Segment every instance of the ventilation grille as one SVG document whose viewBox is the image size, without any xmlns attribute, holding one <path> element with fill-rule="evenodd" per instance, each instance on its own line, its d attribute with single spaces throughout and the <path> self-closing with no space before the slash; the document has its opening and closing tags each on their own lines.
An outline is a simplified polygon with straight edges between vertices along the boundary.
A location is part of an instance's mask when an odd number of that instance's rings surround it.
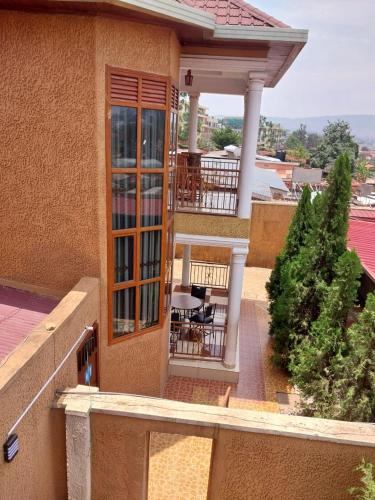
<svg viewBox="0 0 375 500">
<path fill-rule="evenodd" d="M 176 87 L 172 85 L 171 90 L 171 108 L 177 110 L 178 110 L 179 98 L 179 91 Z"/>
<path fill-rule="evenodd" d="M 138 77 L 126 76 L 121 74 L 111 73 L 111 80 L 110 84 L 111 88 L 111 98 L 116 99 L 129 101 L 136 102 L 138 101 Z"/>
<path fill-rule="evenodd" d="M 166 105 L 167 97 L 167 83 L 162 81 L 149 79 L 143 79 L 142 84 L 142 101 L 154 104 Z"/>
</svg>

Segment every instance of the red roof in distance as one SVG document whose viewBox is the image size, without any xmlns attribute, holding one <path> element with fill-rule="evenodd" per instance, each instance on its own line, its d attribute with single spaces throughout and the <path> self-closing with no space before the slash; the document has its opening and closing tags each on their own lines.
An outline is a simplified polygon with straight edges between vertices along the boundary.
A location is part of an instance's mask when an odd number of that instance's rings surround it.
<svg viewBox="0 0 375 500">
<path fill-rule="evenodd" d="M 230 25 L 268 27 L 289 28 L 289 26 L 265 13 L 242 0 L 180 0 L 182 3 L 205 11 L 216 16 L 216 24 L 225 25 Z"/>
</svg>

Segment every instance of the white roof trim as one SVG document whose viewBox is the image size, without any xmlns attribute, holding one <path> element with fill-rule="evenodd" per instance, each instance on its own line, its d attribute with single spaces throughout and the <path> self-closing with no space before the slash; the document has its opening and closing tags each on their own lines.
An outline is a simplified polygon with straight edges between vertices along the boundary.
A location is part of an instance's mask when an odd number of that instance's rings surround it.
<svg viewBox="0 0 375 500">
<path fill-rule="evenodd" d="M 179 244 L 187 245 L 206 246 L 221 247 L 242 250 L 244 254 L 248 254 L 249 241 L 248 239 L 240 238 L 234 238 L 218 236 L 198 235 L 194 234 L 180 233 L 175 233 L 175 242 Z"/>
<path fill-rule="evenodd" d="M 308 30 L 302 29 L 285 28 L 240 26 L 224 25 L 215 25 L 214 39 L 252 40 L 265 41 L 277 41 L 293 43 L 300 43 L 305 44 L 308 39 Z"/>
<path fill-rule="evenodd" d="M 94 2 L 126 8 L 149 14 L 167 19 L 176 20 L 182 23 L 213 31 L 215 28 L 215 16 L 202 10 L 180 3 L 175 0 L 103 0 L 95 2 Z M 81 2 L 88 3 L 93 3 L 93 0 L 81 0 Z M 74 2 L 77 0 L 62 0 L 66 2 Z"/>
</svg>

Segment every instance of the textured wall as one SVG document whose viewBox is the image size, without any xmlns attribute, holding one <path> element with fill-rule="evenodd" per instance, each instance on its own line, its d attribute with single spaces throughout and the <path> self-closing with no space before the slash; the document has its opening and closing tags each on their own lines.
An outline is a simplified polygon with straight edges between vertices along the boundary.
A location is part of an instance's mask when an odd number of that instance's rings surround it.
<svg viewBox="0 0 375 500">
<path fill-rule="evenodd" d="M 97 101 L 96 105 L 98 152 L 97 162 L 99 166 L 105 165 L 105 69 L 106 65 L 164 75 L 178 78 L 179 62 L 179 44 L 174 33 L 170 29 L 110 18 L 95 18 L 96 44 L 96 89 Z M 101 390 L 125 391 L 149 395 L 161 395 L 166 378 L 168 357 L 166 352 L 167 336 L 166 326 L 160 330 L 110 346 L 108 346 L 107 315 L 107 245 L 105 212 L 106 208 L 105 169 L 99 167 L 98 199 L 99 207 L 99 233 L 102 283 L 101 296 L 101 326 Z"/>
<path fill-rule="evenodd" d="M 249 220 L 235 217 L 216 215 L 209 215 L 178 212 L 175 215 L 175 229 L 176 233 L 198 234 L 204 235 L 228 237 L 248 238 L 249 230 Z"/>
<path fill-rule="evenodd" d="M 99 317 L 99 289 L 98 280 L 85 278 L 68 294 L 0 368 L 0 429 L 1 443 L 5 440 L 7 433 L 20 414 L 50 375 L 79 335 L 86 324 L 93 324 Z M 75 353 L 72 355 L 21 423 L 17 429 L 20 441 L 20 450 L 16 458 L 10 464 L 0 461 L 0 499 L 19 500 L 25 498 L 32 500 L 50 499 L 63 500 L 67 498 L 66 489 L 65 421 L 63 413 L 50 407 L 55 396 L 55 390 L 71 386 L 75 387 L 77 383 L 77 369 Z M 46 324 L 54 324 L 57 328 L 50 333 L 46 329 Z"/>
<path fill-rule="evenodd" d="M 281 500 L 341 500 L 353 498 L 347 491 L 349 487 L 358 484 L 359 475 L 354 470 L 364 457 L 375 461 L 375 449 L 371 448 L 300 439 L 271 435 L 221 430 L 215 445 L 209 496 L 209 500 L 230 500 L 234 498 L 238 500 L 276 499 Z"/>
<path fill-rule="evenodd" d="M 1 229 L 2 233 L 1 244 L 0 277 L 48 287 L 66 292 L 84 275 L 99 276 L 100 270 L 97 232 L 97 199 L 95 124 L 95 54 L 94 19 L 80 16 L 49 15 L 0 11 L 0 62 L 1 68 L 0 91 L 1 96 L 0 111 Z"/>
<path fill-rule="evenodd" d="M 104 498 L 138 500 L 146 497 L 148 439 L 150 431 L 213 438 L 214 442 L 208 496 L 209 500 L 275 500 L 339 500 L 350 499 L 347 488 L 359 483 L 359 475 L 354 470 L 364 456 L 374 462 L 375 458 L 375 449 L 370 447 L 344 444 L 325 441 L 319 438 L 309 439 L 314 433 L 309 427 L 309 419 L 306 419 L 305 431 L 306 439 L 280 436 L 275 427 L 262 433 L 257 431 L 255 421 L 253 432 L 222 429 L 220 425 L 242 424 L 251 412 L 243 411 L 243 420 L 237 415 L 231 420 L 229 413 L 224 418 L 217 416 L 218 426 L 198 424 L 210 411 L 203 412 L 203 406 L 189 405 L 191 409 L 184 408 L 184 418 L 189 422 L 195 410 L 196 426 L 173 422 L 173 418 L 181 414 L 166 411 L 162 403 L 159 415 L 147 419 L 147 402 L 138 401 L 140 418 L 102 413 L 105 405 L 102 401 L 100 413 L 91 412 L 92 462 L 92 499 L 97 500 Z M 345 436 L 345 428 L 340 435 L 340 423 L 327 422 L 327 429 L 336 428 L 338 438 Z M 265 412 L 260 427 L 267 426 L 268 418 Z M 301 431 L 300 424 L 296 423 L 296 427 Z M 284 430 L 282 420 L 279 426 Z"/>
<path fill-rule="evenodd" d="M 51 288 L 58 292 L 66 292 L 84 275 L 101 277 L 100 353 L 102 388 L 136 391 L 148 394 L 160 394 L 166 378 L 167 364 L 165 328 L 147 337 L 129 340 L 112 347 L 107 346 L 107 278 L 105 135 L 105 65 L 165 75 L 178 80 L 180 46 L 174 32 L 167 28 L 127 21 L 119 18 L 39 14 L 0 11 L 0 59 L 2 74 L 0 81 L 1 103 L 0 115 L 2 132 L 0 136 L 2 203 L 1 231 L 4 236 L 1 241 L 0 278 Z"/>
<path fill-rule="evenodd" d="M 207 218 L 210 216 L 181 213 L 177 214 L 178 226 L 177 232 L 202 234 L 202 226 L 211 234 L 219 234 L 223 236 L 236 236 L 250 239 L 249 252 L 246 263 L 247 266 L 273 268 L 275 260 L 283 246 L 288 229 L 296 208 L 296 204 L 279 202 L 253 202 L 250 228 L 244 224 L 245 219 L 227 218 L 221 217 L 219 222 Z M 193 246 L 192 251 L 192 259 L 230 264 L 231 251 L 225 248 L 205 247 Z M 176 245 L 176 258 L 183 258 L 183 245 Z M 238 223 L 229 222 L 234 220 Z"/>
<path fill-rule="evenodd" d="M 250 233 L 250 249 L 247 260 L 247 265 L 257 267 L 273 268 L 276 256 L 278 255 L 283 246 L 288 229 L 296 208 L 295 204 L 279 202 L 253 202 Z"/>
</svg>

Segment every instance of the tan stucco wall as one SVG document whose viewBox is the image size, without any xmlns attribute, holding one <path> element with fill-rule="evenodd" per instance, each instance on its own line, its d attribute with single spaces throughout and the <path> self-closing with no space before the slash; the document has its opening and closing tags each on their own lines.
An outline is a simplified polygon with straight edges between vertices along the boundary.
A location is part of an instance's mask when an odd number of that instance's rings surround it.
<svg viewBox="0 0 375 500">
<path fill-rule="evenodd" d="M 2 201 L 0 278 L 53 289 L 58 293 L 66 293 L 84 274 L 101 278 L 100 346 L 102 387 L 108 389 L 139 391 L 145 394 L 160 394 L 166 377 L 165 328 L 148 336 L 124 342 L 112 347 L 107 346 L 107 278 L 105 134 L 105 65 L 169 76 L 178 81 L 180 45 L 173 30 L 159 26 L 127 21 L 123 18 L 0 11 L 1 52 L 0 59 L 2 74 L 0 81 L 1 101 L 0 169 L 1 173 Z M 133 389 L 130 381 L 136 382 Z"/>
<path fill-rule="evenodd" d="M 256 500 L 260 499 L 301 500 L 341 500 L 351 498 L 346 489 L 359 483 L 359 475 L 354 470 L 364 456 L 374 463 L 375 451 L 371 437 L 368 445 L 348 444 L 335 441 L 335 431 L 339 440 L 349 434 L 344 424 L 327 421 L 321 427 L 327 429 L 331 436 L 329 440 L 320 437 L 316 431 L 320 424 L 310 423 L 313 419 L 290 417 L 287 424 L 281 416 L 269 417 L 267 413 L 258 413 L 241 410 L 216 409 L 199 405 L 189 405 L 173 402 L 176 408 L 174 414 L 172 405 L 168 411 L 167 403 L 155 401 L 152 419 L 146 417 L 148 403 L 143 400 L 133 401 L 134 409 L 127 416 L 104 414 L 104 398 L 100 398 L 100 415 L 94 409 L 91 414 L 92 472 L 92 499 L 106 498 L 138 500 L 145 497 L 147 478 L 147 460 L 149 432 L 159 432 L 206 437 L 214 439 L 210 481 L 208 495 L 209 500 Z M 254 427 L 251 431 L 233 430 L 236 425 L 241 426 L 246 421 L 252 422 Z M 207 415 L 218 412 L 214 421 L 203 423 Z M 358 435 L 366 439 L 366 430 L 358 429 Z M 291 435 L 297 431 L 301 438 L 287 436 L 287 427 Z M 279 425 L 268 425 L 273 418 L 280 420 Z M 108 411 L 116 412 L 116 405 Z M 135 417 L 138 410 L 139 418 Z M 349 435 L 346 442 L 350 442 Z M 178 481 L 176 476 L 176 490 Z"/>
<path fill-rule="evenodd" d="M 207 234 L 246 238 L 250 239 L 249 252 L 246 263 L 247 266 L 269 268 L 273 268 L 275 260 L 283 246 L 288 229 L 296 208 L 296 203 L 274 202 L 252 202 L 252 211 L 250 227 L 248 220 L 218 216 L 212 216 L 181 213 L 176 214 L 178 225 L 177 232 L 199 234 L 204 234 L 201 228 L 207 229 Z M 230 249 L 225 248 L 192 246 L 192 259 L 229 264 L 231 253 Z M 176 258 L 183 258 L 183 245 L 176 245 Z"/>
<path fill-rule="evenodd" d="M 1 444 L 5 441 L 7 433 L 20 414 L 52 373 L 81 332 L 86 324 L 92 324 L 99 319 L 99 285 L 97 279 L 84 278 L 62 300 L 57 306 L 5 362 L 0 368 L 0 428 Z M 51 408 L 56 390 L 77 384 L 77 368 L 75 351 L 18 427 L 16 431 L 20 441 L 20 451 L 14 460 L 9 465 L 0 459 L 0 498 L 15 500 L 26 498 L 31 500 L 48 499 L 65 500 L 66 496 L 65 420 L 62 412 Z M 47 331 L 46 325 L 57 327 L 52 331 Z"/>
<path fill-rule="evenodd" d="M 288 229 L 297 205 L 286 202 L 253 202 L 252 207 L 252 211 L 250 233 L 250 248 L 247 260 L 247 265 L 257 267 L 273 268 L 276 256 L 279 254 L 283 246 Z"/>
</svg>

